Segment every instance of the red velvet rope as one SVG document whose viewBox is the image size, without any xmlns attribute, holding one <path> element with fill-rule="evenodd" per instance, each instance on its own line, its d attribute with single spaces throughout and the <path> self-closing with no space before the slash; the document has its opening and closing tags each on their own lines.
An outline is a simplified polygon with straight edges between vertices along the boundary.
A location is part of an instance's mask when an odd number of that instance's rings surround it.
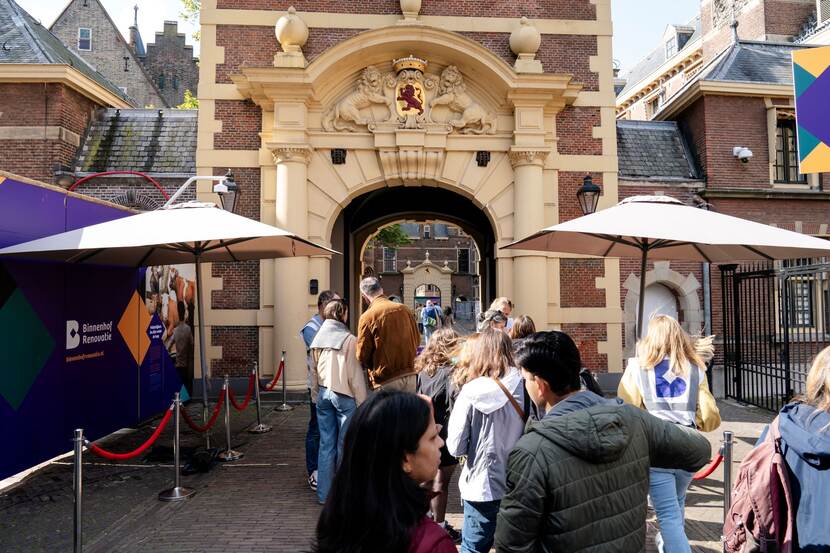
<svg viewBox="0 0 830 553">
<path fill-rule="evenodd" d="M 249 379 L 248 387 L 246 397 L 244 401 L 241 405 L 238 404 L 232 389 L 228 388 L 230 401 L 234 408 L 239 411 L 242 411 L 247 408 L 253 395 L 255 378 L 255 374 L 251 372 Z"/>
<path fill-rule="evenodd" d="M 717 468 L 723 460 L 723 456 L 719 453 L 709 464 L 705 466 L 700 470 L 693 476 L 693 480 L 701 480 L 706 478 L 712 474 Z"/>
<path fill-rule="evenodd" d="M 277 373 L 273 379 L 268 385 L 264 386 L 260 385 L 260 389 L 263 391 L 271 391 L 275 388 L 278 381 L 283 372 L 284 368 L 284 359 L 281 359 L 278 369 Z"/>
<path fill-rule="evenodd" d="M 215 423 L 221 410 L 221 408 L 224 402 L 224 393 L 219 395 L 219 396 L 213 412 L 210 418 L 204 426 L 199 425 L 193 421 L 184 406 L 180 406 L 180 412 L 186 424 L 192 429 L 197 432 L 203 433 L 208 431 Z"/>
<path fill-rule="evenodd" d="M 128 453 L 113 453 L 102 449 L 94 443 L 88 443 L 90 451 L 104 458 L 112 460 L 124 460 L 133 458 L 141 454 L 153 444 L 158 438 L 169 421 L 173 413 L 172 405 L 167 411 L 155 431 L 146 442 L 133 451 Z"/>
</svg>

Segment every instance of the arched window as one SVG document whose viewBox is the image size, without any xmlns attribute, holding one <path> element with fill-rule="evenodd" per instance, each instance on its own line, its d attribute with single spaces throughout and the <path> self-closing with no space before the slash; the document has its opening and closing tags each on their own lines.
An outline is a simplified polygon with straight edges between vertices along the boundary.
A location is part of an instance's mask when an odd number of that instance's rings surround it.
<svg viewBox="0 0 830 553">
<path fill-rule="evenodd" d="M 174 90 L 178 90 L 179 88 L 179 79 L 177 75 L 174 75 L 172 78 L 172 86 Z"/>
<path fill-rule="evenodd" d="M 165 87 L 165 76 L 163 73 L 159 75 L 158 80 L 158 88 L 162 91 Z"/>
</svg>

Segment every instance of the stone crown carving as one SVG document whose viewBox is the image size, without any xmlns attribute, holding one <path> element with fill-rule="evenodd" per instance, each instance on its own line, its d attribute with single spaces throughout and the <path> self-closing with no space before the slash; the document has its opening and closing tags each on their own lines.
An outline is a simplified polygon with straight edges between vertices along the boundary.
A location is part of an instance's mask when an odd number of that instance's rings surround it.
<svg viewBox="0 0 830 553">
<path fill-rule="evenodd" d="M 493 134 L 496 130 L 496 116 L 483 108 L 468 92 L 462 73 L 453 64 L 447 67 L 438 75 L 425 73 L 426 61 L 411 56 L 395 60 L 397 71 L 383 74 L 375 66 L 368 66 L 362 72 L 354 90 L 325 111 L 322 121 L 323 128 L 328 131 L 355 132 L 365 129 L 373 132 L 380 129 L 428 129 L 434 132 L 458 132 L 464 134 Z M 382 112 L 374 107 L 381 106 Z"/>
</svg>

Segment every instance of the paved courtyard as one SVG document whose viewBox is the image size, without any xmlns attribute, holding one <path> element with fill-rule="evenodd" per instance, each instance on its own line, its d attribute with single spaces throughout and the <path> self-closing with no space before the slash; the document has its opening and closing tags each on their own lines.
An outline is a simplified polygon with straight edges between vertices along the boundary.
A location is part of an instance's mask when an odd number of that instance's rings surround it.
<svg viewBox="0 0 830 553">
<path fill-rule="evenodd" d="M 171 485 L 172 469 L 170 462 L 171 429 L 166 429 L 151 452 L 135 460 L 115 464 L 84 453 L 84 505 L 85 551 L 89 553 L 121 552 L 194 553 L 232 552 L 293 553 L 309 550 L 320 506 L 306 484 L 303 443 L 309 407 L 300 405 L 293 412 L 272 412 L 276 397 L 268 405 L 266 420 L 275 430 L 258 436 L 243 431 L 254 422 L 253 408 L 234 418 L 234 448 L 246 453 L 240 461 L 217 465 L 208 473 L 182 477 L 183 484 L 199 491 L 187 501 L 170 504 L 157 501 L 156 494 Z M 43 469 L 17 486 L 0 492 L 0 551 L 11 553 L 48 553 L 72 550 L 72 474 L 71 457 Z M 687 509 L 687 528 L 695 551 L 717 552 L 722 512 L 721 491 L 723 469 L 719 469 L 709 478 L 691 487 Z M 720 402 L 725 429 L 735 432 L 736 460 L 743 457 L 772 414 L 730 402 Z M 131 450 L 149 436 L 155 426 L 149 425 L 107 441 L 105 448 L 118 452 Z M 452 487 L 448 519 L 460 529 L 462 516 L 456 486 Z M 183 447 L 185 451 L 204 443 L 200 437 L 188 429 L 183 432 Z M 222 421 L 214 427 L 213 442 L 224 443 Z M 649 551 L 655 550 L 651 539 L 657 523 L 649 521 Z M 715 450 L 721 435 L 720 430 L 710 436 Z"/>
</svg>

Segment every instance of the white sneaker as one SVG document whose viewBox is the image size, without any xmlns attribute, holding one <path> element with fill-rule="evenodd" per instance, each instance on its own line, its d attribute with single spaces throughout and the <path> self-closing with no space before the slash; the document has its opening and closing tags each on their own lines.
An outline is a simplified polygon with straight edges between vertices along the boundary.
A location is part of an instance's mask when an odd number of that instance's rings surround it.
<svg viewBox="0 0 830 553">
<path fill-rule="evenodd" d="M 316 470 L 312 472 L 312 473 L 308 478 L 307 482 L 311 490 L 316 492 L 317 490 L 317 479 L 318 471 Z"/>
</svg>

